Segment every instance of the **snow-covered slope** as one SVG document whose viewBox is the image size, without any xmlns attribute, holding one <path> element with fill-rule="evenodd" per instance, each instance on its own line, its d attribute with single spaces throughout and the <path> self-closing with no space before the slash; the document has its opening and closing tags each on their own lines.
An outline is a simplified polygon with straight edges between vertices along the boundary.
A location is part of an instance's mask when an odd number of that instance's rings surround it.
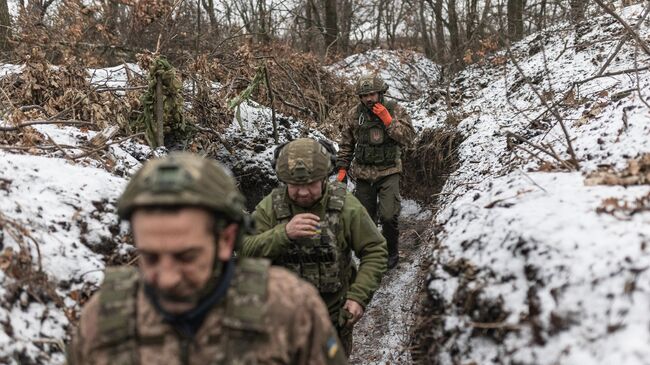
<svg viewBox="0 0 650 365">
<path fill-rule="evenodd" d="M 420 96 L 424 90 L 437 84 L 440 73 L 440 67 L 420 53 L 406 50 L 386 50 L 377 49 L 350 56 L 328 67 L 329 70 L 349 80 L 354 83 L 360 75 L 369 73 L 378 74 L 386 81 L 389 86 L 388 95 L 403 99 L 411 100 Z"/>
<path fill-rule="evenodd" d="M 435 219 L 441 227 L 437 236 L 443 247 L 436 252 L 429 285 L 436 324 L 432 330 L 432 347 L 438 349 L 439 364 L 471 363 L 542 364 L 647 364 L 650 353 L 650 251 L 650 186 L 586 186 L 585 177 L 599 168 L 624 169 L 632 160 L 650 152 L 650 108 L 643 102 L 649 98 L 650 74 L 645 70 L 584 81 L 597 73 L 622 36 L 622 26 L 608 16 L 589 20 L 575 31 L 571 26 L 559 26 L 527 38 L 512 48 L 524 74 L 549 105 L 555 105 L 566 126 L 580 166 L 577 171 L 568 171 L 560 160 L 569 160 L 567 140 L 562 128 L 503 52 L 464 72 L 453 87 L 464 94 L 459 128 L 466 138 L 459 151 L 460 167 L 449 179 L 441 196 L 441 210 Z M 634 42 L 629 40 L 604 74 L 649 65 L 648 55 L 635 51 Z M 626 8 L 622 13 L 627 22 L 635 24 L 643 10 L 641 5 Z M 422 111 L 423 123 L 446 119 L 444 113 Z M 507 138 L 508 131 L 521 136 L 549 153 Z M 640 27 L 643 39 L 650 37 L 650 28 L 647 21 Z M 636 174 L 646 174 L 648 167 L 641 165 Z"/>
</svg>

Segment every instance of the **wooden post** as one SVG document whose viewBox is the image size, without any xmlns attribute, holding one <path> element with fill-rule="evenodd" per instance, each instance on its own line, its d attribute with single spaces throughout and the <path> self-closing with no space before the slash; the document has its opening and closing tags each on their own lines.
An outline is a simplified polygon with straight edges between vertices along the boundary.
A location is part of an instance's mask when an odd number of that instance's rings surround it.
<svg viewBox="0 0 650 365">
<path fill-rule="evenodd" d="M 155 109 L 156 129 L 156 147 L 164 146 L 164 99 L 162 85 L 162 78 L 159 74 L 156 77 L 156 105 Z"/>
<path fill-rule="evenodd" d="M 276 120 L 275 115 L 275 110 L 273 105 L 274 99 L 273 92 L 271 87 L 270 78 L 268 72 L 268 63 L 264 67 L 264 73 L 268 96 L 270 100 L 270 104 L 272 115 L 272 120 L 274 140 L 275 144 L 279 144 L 279 139 Z"/>
</svg>

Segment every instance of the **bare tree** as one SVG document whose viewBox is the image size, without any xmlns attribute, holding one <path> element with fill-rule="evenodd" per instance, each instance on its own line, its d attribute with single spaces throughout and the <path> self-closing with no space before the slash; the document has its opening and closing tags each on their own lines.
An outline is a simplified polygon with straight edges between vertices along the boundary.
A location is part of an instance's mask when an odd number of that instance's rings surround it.
<svg viewBox="0 0 650 365">
<path fill-rule="evenodd" d="M 585 0 L 569 0 L 571 18 L 576 22 L 578 22 L 584 19 L 584 15 L 587 1 Z"/>
<path fill-rule="evenodd" d="M 350 35 L 352 28 L 353 16 L 354 18 L 353 5 L 352 0 L 342 0 L 341 7 L 341 17 L 339 17 L 340 31 L 340 45 L 339 50 L 344 53 L 348 52 L 350 45 Z"/>
<path fill-rule="evenodd" d="M 337 4 L 337 0 L 324 0 L 325 22 L 324 36 L 326 44 L 329 47 L 333 45 L 337 42 L 339 35 Z"/>
<path fill-rule="evenodd" d="M 444 19 L 442 16 L 442 11 L 443 7 L 442 0 L 429 0 L 429 1 L 433 8 L 435 21 L 435 29 L 436 47 L 436 51 L 438 62 L 444 62 L 446 59 L 446 43 L 444 29 Z"/>
<path fill-rule="evenodd" d="M 436 55 L 434 55 L 433 45 L 431 40 L 428 26 L 429 22 L 426 15 L 426 4 L 425 0 L 419 0 L 418 2 L 419 24 L 419 29 L 421 34 L 422 42 L 425 54 L 428 58 L 432 58 Z"/>
<path fill-rule="evenodd" d="M 212 32 L 216 35 L 218 35 L 219 31 L 219 26 L 215 11 L 215 4 L 214 0 L 200 0 L 203 7 L 203 8 L 208 15 Z"/>
<path fill-rule="evenodd" d="M 523 11 L 525 3 L 525 0 L 508 0 L 507 5 L 507 19 L 508 37 L 510 41 L 518 40 L 522 38 L 524 33 Z"/>
<path fill-rule="evenodd" d="M 7 0 L 0 0 L 0 51 L 8 50 L 10 45 L 9 40 L 11 36 L 11 21 L 8 6 Z"/>
<path fill-rule="evenodd" d="M 462 57 L 462 43 L 460 38 L 459 27 L 459 21 L 457 11 L 456 0 L 448 0 L 448 11 L 449 15 L 448 28 L 450 38 L 452 62 L 454 65 L 458 65 Z"/>
</svg>

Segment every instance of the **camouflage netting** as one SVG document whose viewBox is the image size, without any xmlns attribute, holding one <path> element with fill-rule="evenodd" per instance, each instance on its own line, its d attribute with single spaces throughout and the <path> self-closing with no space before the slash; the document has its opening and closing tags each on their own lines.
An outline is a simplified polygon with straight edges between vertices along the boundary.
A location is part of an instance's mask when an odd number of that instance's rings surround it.
<svg viewBox="0 0 650 365">
<path fill-rule="evenodd" d="M 159 57 L 151 65 L 149 70 L 148 87 L 145 93 L 141 96 L 140 100 L 143 109 L 133 126 L 136 132 L 144 131 L 148 144 L 153 147 L 158 147 L 157 134 L 156 106 L 157 102 L 157 89 L 159 81 L 162 85 L 164 137 L 166 141 L 184 141 L 188 139 L 190 135 L 190 129 L 186 124 L 183 117 L 183 105 L 184 101 L 181 94 L 182 88 L 182 84 L 174 69 L 166 59 Z"/>
</svg>

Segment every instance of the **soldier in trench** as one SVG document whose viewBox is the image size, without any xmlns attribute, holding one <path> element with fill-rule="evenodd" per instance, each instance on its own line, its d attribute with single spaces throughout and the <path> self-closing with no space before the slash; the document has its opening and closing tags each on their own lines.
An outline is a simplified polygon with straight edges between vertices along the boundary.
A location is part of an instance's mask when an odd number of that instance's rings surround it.
<svg viewBox="0 0 650 365">
<path fill-rule="evenodd" d="M 352 327 L 362 316 L 379 284 L 386 269 L 387 255 L 386 242 L 370 217 L 358 200 L 347 191 L 344 184 L 326 181 L 333 171 L 335 160 L 333 147 L 310 138 L 300 138 L 277 148 L 275 166 L 278 179 L 287 184 L 277 188 L 257 205 L 252 215 L 255 223 L 255 234 L 245 238 L 240 253 L 244 256 L 254 256 L 270 258 L 274 264 L 284 266 L 297 273 L 316 287 L 327 305 L 332 323 L 336 326 L 347 356 L 352 351 Z M 352 251 L 360 261 L 358 271 L 352 259 Z"/>
<path fill-rule="evenodd" d="M 350 110 L 345 121 L 339 146 L 338 159 L 336 165 L 338 169 L 337 181 L 346 181 L 348 174 L 356 181 L 355 195 L 374 220 L 379 213 L 379 220 L 382 226 L 382 232 L 388 244 L 388 268 L 395 268 L 399 259 L 399 234 L 398 219 L 401 208 L 400 183 L 403 149 L 411 145 L 416 135 L 410 119 L 403 107 L 393 101 L 384 100 L 388 86 L 381 77 L 374 75 L 362 75 L 356 83 L 356 93 L 359 98 L 359 104 Z"/>
<path fill-rule="evenodd" d="M 272 267 L 266 259 L 233 259 L 232 252 L 247 225 L 243 210 L 244 199 L 236 187 L 234 179 L 218 163 L 187 153 L 176 153 L 164 158 L 147 162 L 131 180 L 118 203 L 118 216 L 130 221 L 136 247 L 139 253 L 138 267 L 108 268 L 102 287 L 83 308 L 80 321 L 67 352 L 67 364 L 134 364 L 347 364 L 346 360 L 324 304 L 313 287 L 285 269 Z"/>
</svg>

